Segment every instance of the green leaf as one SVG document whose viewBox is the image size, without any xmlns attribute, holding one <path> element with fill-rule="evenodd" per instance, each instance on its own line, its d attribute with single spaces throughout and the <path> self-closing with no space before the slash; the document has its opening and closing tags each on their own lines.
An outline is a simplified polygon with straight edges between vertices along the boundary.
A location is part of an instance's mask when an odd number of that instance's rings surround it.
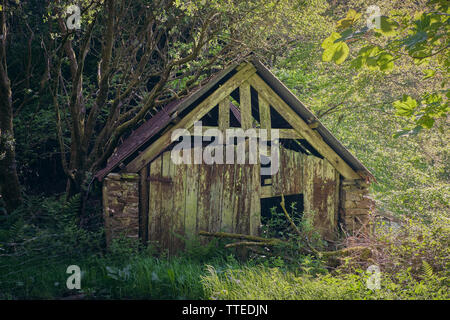
<svg viewBox="0 0 450 320">
<path fill-rule="evenodd" d="M 406 38 L 403 42 L 403 43 L 407 48 L 410 52 L 411 55 L 413 53 L 417 50 L 415 46 L 427 40 L 428 36 L 427 33 L 423 31 L 419 31 Z M 419 50 L 421 49 L 420 47 Z"/>
<path fill-rule="evenodd" d="M 378 29 L 379 28 L 374 29 L 375 31 L 380 33 L 385 36 L 391 37 L 396 35 L 398 26 L 398 23 L 385 16 L 381 16 L 380 19 L 380 28 Z"/>
<path fill-rule="evenodd" d="M 397 138 L 403 136 L 413 136 L 418 134 L 422 129 L 422 127 L 420 126 L 416 126 L 415 128 L 411 129 L 403 129 L 396 132 L 393 136 L 395 138 Z"/>
<path fill-rule="evenodd" d="M 366 58 L 366 64 L 369 69 L 374 70 L 378 68 L 378 59 L 375 57 L 370 57 Z"/>
<path fill-rule="evenodd" d="M 347 44 L 343 42 L 337 44 L 337 47 L 333 56 L 333 60 L 334 60 L 336 64 L 340 64 L 344 62 L 348 56 L 349 54 L 349 48 Z"/>
<path fill-rule="evenodd" d="M 380 54 L 377 60 L 377 63 L 381 71 L 388 71 L 393 69 L 394 65 L 393 60 L 393 56 L 390 54 L 385 52 Z"/>
<path fill-rule="evenodd" d="M 347 13 L 346 17 L 338 21 L 336 26 L 338 30 L 339 29 L 345 29 L 351 27 L 355 22 L 359 20 L 362 14 L 361 13 L 357 13 L 354 9 L 350 9 Z"/>
<path fill-rule="evenodd" d="M 327 62 L 331 61 L 335 51 L 333 47 L 331 48 L 329 48 L 325 49 L 322 55 L 322 60 L 323 62 Z"/>
<path fill-rule="evenodd" d="M 322 48 L 325 49 L 329 48 L 330 47 L 335 44 L 335 40 L 342 38 L 341 37 L 341 35 L 339 33 L 335 32 L 333 32 L 330 36 L 325 39 L 321 45 Z"/>
<path fill-rule="evenodd" d="M 409 117 L 413 115 L 414 111 L 417 107 L 417 101 L 411 97 L 407 95 L 404 95 L 402 99 L 403 100 L 398 100 L 393 103 L 393 105 L 396 109 L 397 110 L 396 114 L 400 116 L 402 116 Z"/>
<path fill-rule="evenodd" d="M 423 80 L 433 77 L 435 74 L 435 70 L 429 69 L 428 69 L 424 71 L 424 75 L 425 75 L 423 78 Z"/>
<path fill-rule="evenodd" d="M 357 70 L 362 68 L 363 64 L 364 64 L 364 60 L 363 57 L 360 56 L 356 58 L 351 61 L 351 67 Z"/>
<path fill-rule="evenodd" d="M 323 41 L 322 46 L 325 49 L 322 55 L 322 61 L 326 62 L 333 61 L 337 64 L 343 63 L 349 54 L 349 49 L 348 45 L 344 42 L 340 41 L 336 42 L 335 41 L 343 37 L 339 33 L 333 32 L 330 36 Z"/>
<path fill-rule="evenodd" d="M 398 138 L 402 136 L 408 136 L 411 130 L 407 129 L 405 130 L 400 130 L 398 131 L 394 134 L 393 135 L 394 138 Z"/>
<path fill-rule="evenodd" d="M 368 46 L 361 48 L 359 52 L 358 51 L 358 55 L 364 58 L 373 57 L 377 55 L 380 51 L 380 50 L 377 46 L 369 45 Z"/>
<path fill-rule="evenodd" d="M 419 120 L 418 119 L 417 124 L 427 129 L 428 129 L 432 128 L 435 122 L 435 119 L 431 118 L 430 116 L 425 114 L 426 115 L 421 116 Z"/>
<path fill-rule="evenodd" d="M 349 54 L 349 48 L 347 44 L 343 42 L 339 42 L 331 46 L 324 50 L 322 57 L 322 61 L 326 62 L 333 61 L 337 64 L 339 64 L 343 63 L 348 56 Z"/>
</svg>

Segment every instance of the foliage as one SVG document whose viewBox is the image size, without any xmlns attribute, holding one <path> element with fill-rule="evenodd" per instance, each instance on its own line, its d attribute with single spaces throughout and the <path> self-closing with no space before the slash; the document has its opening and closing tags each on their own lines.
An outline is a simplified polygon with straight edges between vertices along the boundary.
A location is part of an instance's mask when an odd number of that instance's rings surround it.
<svg viewBox="0 0 450 320">
<path fill-rule="evenodd" d="M 177 257 L 155 257 L 151 248 L 144 248 L 135 240 L 123 238 L 115 239 L 107 251 L 97 251 L 90 252 L 84 250 L 78 254 L 67 255 L 55 250 L 55 245 L 51 248 L 42 247 L 39 253 L 32 255 L 21 256 L 21 260 L 15 260 L 11 257 L 2 257 L 0 268 L 2 275 L 0 279 L 0 299 L 42 299 L 63 298 L 67 296 L 76 296 L 88 299 L 199 299 L 205 298 L 200 276 L 206 272 L 204 265 L 205 256 L 193 256 L 192 251 L 201 253 L 201 247 L 197 248 L 191 247 L 191 251 Z M 70 290 L 66 288 L 66 282 L 68 275 L 66 271 L 67 267 L 72 264 L 79 265 L 82 272 L 81 283 L 81 290 Z M 208 263 L 220 268 L 224 266 L 239 268 L 239 263 L 231 255 L 225 256 L 216 254 L 215 257 L 208 256 Z M 59 243 L 61 249 L 65 248 Z"/>
<path fill-rule="evenodd" d="M 423 81 L 433 78 L 441 81 L 440 88 L 435 88 L 430 92 L 426 92 L 421 96 L 415 94 L 416 97 L 404 94 L 402 98 L 393 103 L 397 116 L 409 118 L 413 121 L 414 126 L 408 126 L 397 132 L 395 136 L 416 134 L 423 128 L 431 129 L 438 118 L 446 118 L 449 109 L 448 102 L 449 93 L 447 80 L 450 63 L 448 52 L 449 42 L 449 7 L 447 1 L 432 0 L 427 2 L 425 10 L 411 13 L 406 10 L 391 10 L 390 16 L 376 16 L 377 26 L 371 27 L 372 21 L 364 21 L 358 24 L 362 15 L 353 9 L 349 10 L 346 17 L 337 22 L 336 28 L 340 33 L 334 32 L 322 42 L 323 51 L 322 60 L 326 62 L 333 60 L 337 65 L 343 63 L 349 55 L 350 51 L 347 43 L 358 44 L 360 49 L 350 63 L 351 67 L 357 70 L 364 68 L 386 72 L 392 71 L 396 62 L 402 60 L 405 56 L 409 58 L 408 62 L 429 67 L 423 70 L 424 75 L 418 81 Z"/>
<path fill-rule="evenodd" d="M 323 250 L 326 244 L 322 239 L 319 232 L 313 228 L 314 216 L 314 212 L 298 212 L 296 202 L 291 202 L 288 214 L 297 228 L 295 230 L 287 218 L 284 212 L 279 212 L 276 207 L 271 208 L 271 216 L 262 220 L 262 235 L 266 238 L 278 238 L 285 241 L 277 245 L 270 248 L 265 248 L 265 251 L 261 252 L 263 259 L 259 259 L 261 261 L 267 265 L 272 264 L 276 266 L 281 266 L 285 264 L 285 260 L 289 264 L 297 264 L 301 266 L 304 261 L 309 261 L 309 257 L 300 255 L 299 252 L 304 251 L 319 250 Z M 321 271 L 321 261 L 313 259 L 317 265 L 317 269 Z M 258 255 L 254 256 L 258 261 Z M 265 261 L 266 257 L 270 260 Z"/>
<path fill-rule="evenodd" d="M 145 9 L 149 19 L 154 12 L 162 33 L 173 32 L 162 57 L 178 60 L 192 52 L 207 13 L 220 13 L 214 19 L 218 32 L 205 44 L 197 57 L 172 70 L 159 99 L 181 96 L 235 57 L 224 53 L 227 41 L 234 40 L 230 54 L 254 51 L 295 94 L 308 105 L 330 131 L 371 170 L 378 181 L 370 186 L 380 213 L 394 215 L 402 224 L 377 222 L 371 237 L 349 238 L 343 244 L 371 249 L 342 257 L 339 266 L 326 264 L 326 260 L 296 254 L 296 249 L 309 247 L 320 248 L 324 245 L 312 227 L 313 212 L 296 213 L 295 208 L 287 208 L 302 236 L 295 233 L 281 211 L 273 210 L 271 220 L 265 221 L 264 236 L 295 240 L 294 246 L 265 249 L 244 262 L 234 258 L 234 251 L 215 241 L 206 244 L 195 238 L 187 240 L 185 254 L 172 257 L 125 237 L 116 239 L 107 250 L 103 238 L 100 208 L 87 206 L 89 213 L 79 220 L 80 195 L 66 202 L 63 196 L 54 196 L 65 188 L 60 142 L 67 152 L 72 142 L 71 131 L 74 118 L 69 109 L 75 87 L 72 81 L 70 54 L 56 49 L 69 40 L 78 58 L 90 25 L 94 26 L 89 50 L 82 73 L 83 115 L 88 116 L 95 108 L 101 84 L 101 51 L 105 43 L 107 11 L 94 8 L 83 12 L 82 29 L 65 38 L 57 23 L 60 1 L 42 7 L 39 1 L 20 2 L 11 14 L 7 61 L 12 83 L 16 148 L 19 172 L 26 191 L 23 205 L 7 216 L 0 197 L 0 299 L 58 298 L 80 294 L 85 298 L 96 299 L 124 298 L 151 299 L 449 299 L 449 153 L 447 109 L 448 39 L 448 13 L 440 1 L 431 1 L 426 8 L 418 1 L 378 1 L 384 12 L 397 8 L 381 20 L 381 29 L 364 30 L 365 16 L 361 15 L 372 2 L 364 0 L 345 2 L 314 1 L 309 7 L 298 1 L 178 1 L 167 11 Z M 137 71 L 136 62 L 143 57 L 142 42 L 137 41 L 145 19 L 138 8 L 143 2 L 136 1 L 118 28 L 112 55 L 114 70 L 110 73 L 106 98 L 100 109 L 87 149 L 91 148 L 108 121 L 113 105 L 121 100 L 121 115 L 133 116 L 145 106 L 162 66 L 159 55 L 147 65 L 140 84 L 128 81 Z M 72 264 L 80 265 L 82 272 L 82 291 L 66 289 L 66 267 Z M 378 265 L 382 273 L 380 291 L 366 288 L 367 266 Z M 167 26 L 175 16 L 180 22 L 171 32 Z M 434 13 L 430 11 L 435 4 L 440 5 Z M 79 1 L 84 8 L 90 1 Z M 46 195 L 29 195 L 45 191 Z M 211 65 L 209 58 L 218 57 Z"/>
<path fill-rule="evenodd" d="M 312 277 L 305 275 L 300 275 L 291 271 L 286 271 L 279 268 L 268 268 L 260 266 L 242 268 L 238 270 L 228 269 L 219 271 L 210 266 L 207 275 L 202 277 L 203 282 L 207 296 L 211 299 L 238 300 L 254 299 L 273 300 L 331 300 L 402 299 L 450 299 L 445 283 L 437 277 L 419 281 L 412 278 L 408 272 L 399 273 L 392 278 L 388 276 L 381 278 L 381 290 L 372 290 L 367 288 L 366 283 L 369 275 L 360 270 L 357 274 L 344 274 L 336 276 L 329 274 Z"/>
<path fill-rule="evenodd" d="M 39 171 L 49 177 L 49 172 L 68 178 L 70 194 L 88 191 L 92 176 L 105 162 L 119 142 L 139 124 L 150 118 L 167 103 L 182 98 L 220 69 L 252 52 L 267 58 L 300 39 L 311 38 L 324 31 L 320 28 L 326 4 L 325 0 L 313 0 L 313 7 L 297 1 L 165 1 L 99 1 L 85 0 L 77 2 L 81 12 L 79 29 L 69 29 L 67 8 L 73 1 L 51 1 L 44 4 L 36 0 L 5 4 L 10 32 L 6 44 L 7 60 L 13 91 L 13 110 L 19 129 L 20 169 L 26 185 L 34 185 Z M 49 179 L 48 185 L 53 184 L 61 191 L 64 186 Z M 56 190 L 45 190 L 50 193 Z"/>
<path fill-rule="evenodd" d="M 46 272 L 52 272 L 56 268 L 60 268 L 60 263 L 85 256 L 91 254 L 95 255 L 101 252 L 103 244 L 103 234 L 101 226 L 91 226 L 92 231 L 80 228 L 77 216 L 80 204 L 80 196 L 75 196 L 66 203 L 63 198 L 51 197 L 45 198 L 37 196 L 26 196 L 22 205 L 9 215 L 1 215 L 0 232 L 0 291 L 6 292 L 13 292 L 12 288 L 27 289 L 37 287 L 33 292 L 38 295 L 39 285 L 48 286 L 48 284 L 42 284 L 37 275 L 40 271 L 46 277 L 51 276 Z M 40 297 L 45 297 L 45 289 Z"/>
</svg>

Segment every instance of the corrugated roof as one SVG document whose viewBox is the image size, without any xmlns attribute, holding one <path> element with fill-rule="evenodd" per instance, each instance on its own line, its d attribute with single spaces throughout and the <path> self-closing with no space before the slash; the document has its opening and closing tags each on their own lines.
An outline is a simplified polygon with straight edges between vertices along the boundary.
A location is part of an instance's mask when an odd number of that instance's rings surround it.
<svg viewBox="0 0 450 320">
<path fill-rule="evenodd" d="M 109 158 L 106 167 L 98 171 L 95 175 L 97 179 L 101 180 L 109 173 L 135 152 L 150 139 L 160 132 L 176 118 L 178 114 L 191 105 L 200 103 L 208 95 L 209 91 L 213 90 L 235 72 L 235 68 L 240 64 L 235 63 L 215 75 L 205 84 L 198 87 L 189 95 L 180 100 L 171 102 L 164 107 L 151 118 L 138 127 L 132 134 L 120 144 Z"/>
<path fill-rule="evenodd" d="M 149 140 L 165 128 L 184 110 L 194 104 L 198 104 L 202 101 L 236 72 L 236 67 L 240 64 L 234 64 L 219 73 L 204 85 L 200 87 L 187 97 L 170 103 L 139 127 L 126 139 L 118 147 L 108 160 L 105 168 L 97 172 L 95 177 L 101 180 L 110 172 L 132 155 Z M 327 144 L 354 170 L 364 178 L 372 180 L 373 176 L 370 171 L 335 138 L 320 122 L 316 116 L 278 79 L 258 60 L 254 59 L 250 61 L 257 68 L 257 73 L 307 124 L 317 120 L 318 125 L 317 130 Z M 235 114 L 236 108 L 231 108 L 237 119 L 240 115 Z"/>
</svg>

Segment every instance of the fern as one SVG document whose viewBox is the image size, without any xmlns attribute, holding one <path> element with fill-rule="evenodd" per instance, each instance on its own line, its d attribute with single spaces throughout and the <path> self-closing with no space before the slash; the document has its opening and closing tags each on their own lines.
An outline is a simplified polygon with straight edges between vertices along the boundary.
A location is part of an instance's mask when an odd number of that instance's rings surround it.
<svg viewBox="0 0 450 320">
<path fill-rule="evenodd" d="M 427 263 L 424 259 L 422 262 L 422 277 L 425 279 L 429 279 L 433 277 L 433 270 L 429 263 Z"/>
<path fill-rule="evenodd" d="M 19 219 L 14 223 L 12 224 L 9 230 L 9 234 L 10 240 L 16 241 L 24 238 L 24 223 L 23 219 Z"/>
<path fill-rule="evenodd" d="M 74 223 L 76 222 L 76 218 L 81 207 L 81 196 L 80 194 L 76 194 L 67 201 L 64 205 L 61 212 L 63 219 L 60 219 L 66 223 Z"/>
</svg>

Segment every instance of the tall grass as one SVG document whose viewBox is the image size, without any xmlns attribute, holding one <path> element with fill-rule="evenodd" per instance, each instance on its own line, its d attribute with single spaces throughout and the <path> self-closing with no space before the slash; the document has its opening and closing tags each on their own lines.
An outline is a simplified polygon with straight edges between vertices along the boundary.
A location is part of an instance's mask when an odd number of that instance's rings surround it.
<svg viewBox="0 0 450 320">
<path fill-rule="evenodd" d="M 435 277 L 420 281 L 412 278 L 407 272 L 395 275 L 393 279 L 388 275 L 381 277 L 381 288 L 377 290 L 369 289 L 366 284 L 369 275 L 362 271 L 358 273 L 337 275 L 326 274 L 313 277 L 307 274 L 301 274 L 277 268 L 269 268 L 262 266 L 246 267 L 236 270 L 217 271 L 213 266 L 209 266 L 207 275 L 201 277 L 208 298 L 212 299 L 237 300 L 323 300 L 351 300 L 384 299 L 394 300 L 399 299 L 450 299 L 450 295 L 447 286 L 443 286 L 440 280 Z"/>
</svg>

